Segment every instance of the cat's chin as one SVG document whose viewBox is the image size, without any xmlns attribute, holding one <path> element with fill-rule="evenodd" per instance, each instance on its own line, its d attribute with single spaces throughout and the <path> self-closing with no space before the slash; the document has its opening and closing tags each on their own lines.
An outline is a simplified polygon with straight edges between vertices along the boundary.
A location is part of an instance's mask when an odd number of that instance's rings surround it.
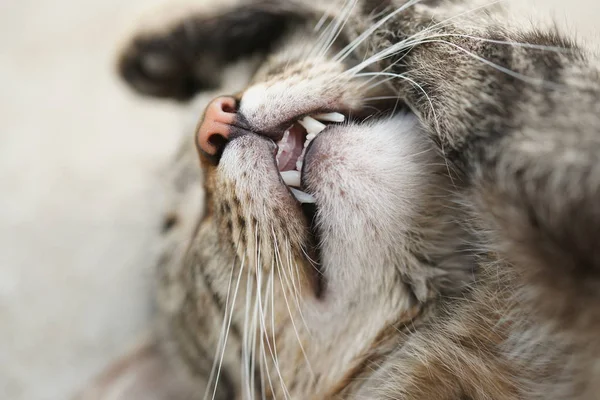
<svg viewBox="0 0 600 400">
<path fill-rule="evenodd" d="M 362 265 L 389 265 L 396 247 L 421 211 L 432 182 L 432 166 L 436 165 L 434 152 L 417 119 L 413 114 L 404 111 L 397 114 L 357 121 L 353 120 L 331 124 L 320 130 L 305 148 L 302 144 L 303 161 L 298 180 L 291 182 L 285 180 L 281 166 L 295 160 L 282 157 L 281 149 L 285 144 L 260 135 L 250 134 L 234 139 L 227 145 L 217 169 L 217 186 L 214 193 L 221 197 L 217 202 L 233 205 L 228 209 L 235 210 L 245 222 L 240 226 L 265 225 L 268 234 L 274 236 L 277 243 L 289 244 L 304 261 L 308 269 L 318 271 L 313 289 L 317 298 L 327 297 L 341 287 L 350 293 L 352 286 L 364 281 L 362 275 L 366 273 Z M 298 136 L 297 141 L 306 140 L 306 134 L 299 131 L 289 133 Z M 237 218 L 233 218 L 233 232 L 235 236 Z M 222 218 L 232 218 L 225 212 Z M 308 200 L 297 197 L 307 195 Z M 292 149 L 296 158 L 298 151 Z"/>
</svg>

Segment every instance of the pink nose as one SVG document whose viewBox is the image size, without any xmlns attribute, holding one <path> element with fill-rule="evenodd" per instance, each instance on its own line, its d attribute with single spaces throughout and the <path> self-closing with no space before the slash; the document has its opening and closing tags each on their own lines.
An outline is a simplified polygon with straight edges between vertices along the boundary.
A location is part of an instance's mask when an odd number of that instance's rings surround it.
<svg viewBox="0 0 600 400">
<path fill-rule="evenodd" d="M 211 156 L 217 155 L 228 141 L 236 115 L 236 100 L 232 97 L 220 97 L 213 100 L 208 106 L 205 112 L 204 118 L 197 132 L 197 145 L 202 151 Z"/>
</svg>

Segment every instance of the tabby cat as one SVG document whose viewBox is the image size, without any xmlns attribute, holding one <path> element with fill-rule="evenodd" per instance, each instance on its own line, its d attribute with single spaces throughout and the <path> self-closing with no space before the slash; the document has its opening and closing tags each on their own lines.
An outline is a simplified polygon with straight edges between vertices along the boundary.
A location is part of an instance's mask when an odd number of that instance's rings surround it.
<svg viewBox="0 0 600 400">
<path fill-rule="evenodd" d="M 118 65 L 120 75 L 140 94 L 189 101 L 204 91 L 228 84 L 227 69 L 242 62 L 251 73 L 243 87 L 209 101 L 192 140 L 186 140 L 173 166 L 174 205 L 163 226 L 166 248 L 158 266 L 157 325 L 151 338 L 113 367 L 81 397 L 87 399 L 497 399 L 600 399 L 600 71 L 598 63 L 576 44 L 554 30 L 510 28 L 498 4 L 479 5 L 455 0 L 221 1 L 217 6 L 198 0 L 157 13 L 159 24 L 143 24 L 124 49 Z"/>
</svg>

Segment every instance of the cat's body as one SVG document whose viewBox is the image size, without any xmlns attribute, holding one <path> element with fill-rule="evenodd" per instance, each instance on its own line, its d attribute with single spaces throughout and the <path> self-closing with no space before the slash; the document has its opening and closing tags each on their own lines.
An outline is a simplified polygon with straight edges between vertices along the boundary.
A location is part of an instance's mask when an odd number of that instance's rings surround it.
<svg viewBox="0 0 600 400">
<path fill-rule="evenodd" d="M 327 6 L 306 2 L 248 2 L 214 16 L 191 13 L 160 29 L 146 30 L 129 45 L 120 65 L 123 76 L 141 92 L 184 99 L 221 78 L 221 67 L 253 54 L 261 66 L 247 88 L 234 97 L 211 103 L 197 134 L 206 191 L 206 210 L 193 208 L 201 183 L 192 141 L 184 146 L 177 159 L 174 186 L 178 201 L 165 226 L 168 246 L 159 268 L 157 348 L 143 355 L 166 374 L 170 393 L 156 398 L 215 398 L 372 399 L 600 399 L 600 203 L 600 69 L 583 51 L 554 33 L 510 29 L 468 7 L 462 9 L 477 17 L 464 21 L 457 1 L 359 1 Z M 330 111 L 344 113 L 347 122 L 326 127 L 309 146 L 302 167 L 302 189 L 316 199 L 316 207 L 300 206 L 283 183 L 275 157 L 284 131 L 299 132 L 298 119 Z M 150 385 L 147 374 L 137 372 L 137 354 L 123 364 L 135 377 L 117 398 L 129 398 Z M 211 110 L 216 106 L 233 119 L 223 129 Z M 118 387 L 120 378 L 108 378 L 101 386 Z M 398 98 L 411 112 L 396 110 Z"/>
</svg>

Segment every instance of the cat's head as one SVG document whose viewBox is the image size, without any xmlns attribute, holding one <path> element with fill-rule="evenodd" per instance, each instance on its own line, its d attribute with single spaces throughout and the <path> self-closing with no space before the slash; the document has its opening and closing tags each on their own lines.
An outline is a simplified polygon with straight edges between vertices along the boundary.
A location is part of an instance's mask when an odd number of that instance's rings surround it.
<svg viewBox="0 0 600 400">
<path fill-rule="evenodd" d="M 461 289 L 471 276 L 472 260 L 465 249 L 472 245 L 460 222 L 463 218 L 460 204 L 452 202 L 458 181 L 453 180 L 426 127 L 390 83 L 395 79 L 411 79 L 390 73 L 380 60 L 390 60 L 385 51 L 389 44 L 381 37 L 385 24 L 419 2 L 358 0 L 321 4 L 313 1 L 254 1 L 217 15 L 198 14 L 159 29 L 146 30 L 130 44 L 119 63 L 121 75 L 141 93 L 186 99 L 203 88 L 213 87 L 222 79 L 224 67 L 248 56 L 261 61 L 244 89 L 211 100 L 199 121 L 194 139 L 204 174 L 205 213 L 185 256 L 181 257 L 184 273 L 173 274 L 176 288 L 166 307 L 177 321 L 175 328 L 203 343 L 211 337 L 206 334 L 202 305 L 187 309 L 183 302 L 207 295 L 194 292 L 209 289 L 228 318 L 210 322 L 238 327 L 241 358 L 252 357 L 257 347 L 255 332 L 259 332 L 265 341 L 275 340 L 278 360 L 273 364 L 282 381 L 295 382 L 298 391 L 328 390 L 343 383 L 347 372 L 360 364 L 365 357 L 400 337 L 397 330 L 412 324 L 426 304 L 441 293 Z M 312 368 L 300 368 L 305 357 Z"/>
<path fill-rule="evenodd" d="M 287 274 L 302 289 L 304 300 L 325 315 L 353 312 L 362 315 L 376 309 L 384 320 L 398 317 L 398 312 L 422 304 L 443 290 L 462 285 L 471 265 L 459 255 L 464 237 L 448 204 L 453 187 L 445 165 L 418 119 L 392 90 L 389 81 L 396 78 L 378 69 L 378 55 L 373 54 L 377 16 L 375 10 L 360 2 L 346 2 L 345 6 L 329 13 L 319 29 L 314 29 L 317 20 L 298 25 L 262 63 L 245 89 L 234 95 L 216 98 L 207 108 L 198 126 L 196 141 L 204 170 L 208 206 L 207 219 L 216 224 L 222 248 L 266 274 Z"/>
</svg>

